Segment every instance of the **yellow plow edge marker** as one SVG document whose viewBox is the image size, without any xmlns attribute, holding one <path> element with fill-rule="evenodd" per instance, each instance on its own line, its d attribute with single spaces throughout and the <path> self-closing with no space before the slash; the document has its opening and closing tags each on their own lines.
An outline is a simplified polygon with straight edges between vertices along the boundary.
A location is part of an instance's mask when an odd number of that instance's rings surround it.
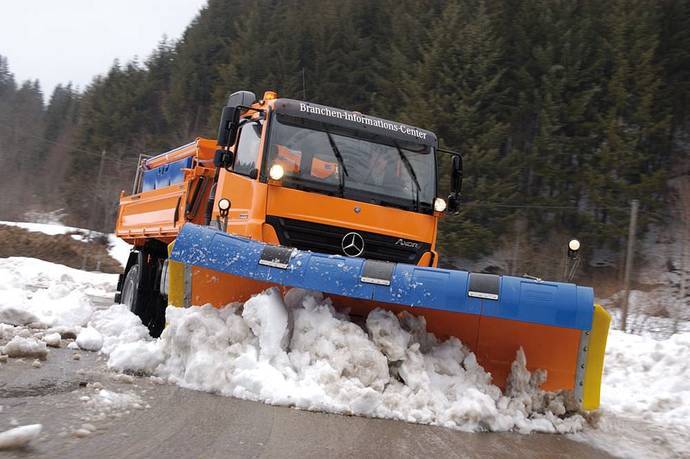
<svg viewBox="0 0 690 459">
<path fill-rule="evenodd" d="M 168 259 L 168 279 L 169 283 L 168 288 L 168 305 L 179 307 L 184 307 L 184 267 L 182 263 L 171 261 L 173 260 Z M 174 241 L 168 245 L 168 256 L 170 256 L 174 245 Z"/>
<path fill-rule="evenodd" d="M 600 393 L 604 359 L 606 344 L 611 316 L 601 305 L 595 303 L 593 316 L 592 327 L 586 359 L 585 366 L 582 409 L 589 411 L 597 409 L 600 404 Z"/>
</svg>

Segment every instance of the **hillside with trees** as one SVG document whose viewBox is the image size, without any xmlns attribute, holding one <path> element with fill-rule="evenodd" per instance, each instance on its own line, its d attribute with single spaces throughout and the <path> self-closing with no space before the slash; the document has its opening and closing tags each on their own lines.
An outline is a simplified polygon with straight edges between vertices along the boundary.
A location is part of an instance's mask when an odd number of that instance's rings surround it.
<svg viewBox="0 0 690 459">
<path fill-rule="evenodd" d="M 459 214 L 445 219 L 441 231 L 442 251 L 449 256 L 478 257 L 515 238 L 526 248 L 575 234 L 590 247 L 619 248 L 627 233 L 629 201 L 639 199 L 641 228 L 674 220 L 677 192 L 668 183 L 688 171 L 690 88 L 690 3 L 670 0 L 555 1 L 467 0 L 299 0 L 267 1 L 211 0 L 177 42 L 162 41 L 145 61 L 117 62 L 81 92 L 69 84 L 58 86 L 44 103 L 39 81 L 16 82 L 6 59 L 0 57 L 0 192 L 3 196 L 0 219 L 20 219 L 27 210 L 48 211 L 63 207 L 69 224 L 108 231 L 112 228 L 120 190 L 130 190 L 138 155 L 158 153 L 202 136 L 214 136 L 220 111 L 228 93 L 241 89 L 262 93 L 269 88 L 287 96 L 402 121 L 436 131 L 443 145 L 464 153 L 466 169 L 463 206 Z M 446 185 L 447 165 L 441 165 L 441 184 Z M 96 183 L 102 156 L 104 172 Z"/>
</svg>

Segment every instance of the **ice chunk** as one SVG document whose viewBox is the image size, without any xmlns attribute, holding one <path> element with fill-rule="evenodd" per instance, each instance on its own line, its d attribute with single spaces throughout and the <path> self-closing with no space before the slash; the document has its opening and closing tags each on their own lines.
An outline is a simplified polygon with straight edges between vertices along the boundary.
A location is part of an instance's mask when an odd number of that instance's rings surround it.
<svg viewBox="0 0 690 459">
<path fill-rule="evenodd" d="M 40 435 L 42 428 L 42 424 L 31 424 L 33 425 L 20 426 L 0 433 L 0 450 L 19 448 L 26 446 Z"/>
<path fill-rule="evenodd" d="M 33 338 L 25 338 L 20 336 L 16 336 L 4 346 L 3 352 L 10 357 L 15 358 L 25 357 L 28 358 L 36 358 L 44 360 L 46 359 L 48 352 L 46 345 L 46 343 Z"/>
</svg>

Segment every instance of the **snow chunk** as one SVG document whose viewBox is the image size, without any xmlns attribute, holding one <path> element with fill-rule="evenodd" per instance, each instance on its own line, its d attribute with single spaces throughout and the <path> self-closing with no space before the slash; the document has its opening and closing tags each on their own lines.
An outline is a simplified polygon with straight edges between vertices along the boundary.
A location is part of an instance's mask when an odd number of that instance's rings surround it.
<svg viewBox="0 0 690 459">
<path fill-rule="evenodd" d="M 410 334 L 402 329 L 398 320 L 392 312 L 377 308 L 369 314 L 366 320 L 366 326 L 370 337 L 383 353 L 392 361 L 404 360 L 406 350 L 410 341 Z"/>
<path fill-rule="evenodd" d="M 102 412 L 122 411 L 133 408 L 138 409 L 142 407 L 143 405 L 142 399 L 137 395 L 133 393 L 119 393 L 111 391 L 102 388 L 97 394 L 86 402 L 88 407 Z"/>
<path fill-rule="evenodd" d="M 99 310 L 94 312 L 88 325 L 102 335 L 102 352 L 108 354 L 119 345 L 126 343 L 132 343 L 144 340 L 149 339 L 149 334 L 148 330 L 142 323 L 139 317 L 132 313 L 127 306 L 120 304 L 116 304 L 105 310 Z M 77 343 L 81 345 L 77 337 Z"/>
<path fill-rule="evenodd" d="M 42 424 L 31 424 L 33 425 L 20 426 L 0 433 L 0 450 L 19 448 L 26 446 L 40 435 L 42 428 Z"/>
<path fill-rule="evenodd" d="M 269 359 L 277 355 L 286 349 L 288 342 L 288 314 L 282 296 L 277 288 L 271 288 L 262 294 L 254 296 L 244 304 L 242 316 L 252 331 L 259 338 L 260 353 L 261 357 Z"/>
<path fill-rule="evenodd" d="M 94 327 L 88 326 L 90 327 L 83 328 L 79 333 L 77 337 L 76 342 L 80 349 L 90 351 L 98 351 L 102 348 L 103 344 L 103 337 Z"/>
<path fill-rule="evenodd" d="M 111 352 L 107 363 L 110 368 L 121 371 L 128 371 L 143 374 L 153 374 L 156 369 L 164 360 L 164 356 L 159 344 L 152 341 L 137 341 L 116 345 Z"/>
<path fill-rule="evenodd" d="M 46 359 L 48 352 L 46 345 L 46 343 L 33 338 L 25 338 L 20 336 L 16 336 L 6 344 L 3 349 L 3 353 L 4 353 L 13 358 L 25 357 L 30 358 L 38 358 L 44 360 Z"/>
<path fill-rule="evenodd" d="M 48 334 L 43 336 L 43 340 L 47 345 L 47 346 L 59 348 L 61 344 L 61 335 L 58 333 L 50 333 Z"/>
</svg>

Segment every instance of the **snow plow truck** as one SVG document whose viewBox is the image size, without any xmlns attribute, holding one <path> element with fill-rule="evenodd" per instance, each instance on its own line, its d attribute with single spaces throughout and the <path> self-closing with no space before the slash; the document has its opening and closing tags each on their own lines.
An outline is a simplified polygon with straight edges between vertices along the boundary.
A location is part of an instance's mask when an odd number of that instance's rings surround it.
<svg viewBox="0 0 690 459">
<path fill-rule="evenodd" d="M 365 317 L 375 307 L 425 317 L 428 330 L 440 338 L 457 337 L 471 349 L 499 387 L 504 386 L 517 350 L 523 347 L 530 370 L 546 369 L 545 391 L 571 390 L 584 411 L 598 408 L 602 367 L 610 317 L 594 300 L 592 288 L 564 282 L 438 268 L 437 229 L 440 217 L 458 209 L 463 173 L 461 156 L 440 148 L 435 134 L 422 128 L 349 111 L 277 96 L 269 90 L 259 99 L 248 90 L 232 93 L 222 111 L 217 139 L 202 138 L 162 154 L 140 159 L 132 194 L 121 194 L 115 234 L 135 247 L 119 280 L 116 301 L 128 305 L 156 337 L 164 329 L 166 306 L 186 307 L 208 304 L 218 307 L 246 300 L 268 288 L 302 288 L 322 292 L 352 317 Z M 445 200 L 437 195 L 437 154 L 451 154 L 450 194 Z"/>
</svg>

